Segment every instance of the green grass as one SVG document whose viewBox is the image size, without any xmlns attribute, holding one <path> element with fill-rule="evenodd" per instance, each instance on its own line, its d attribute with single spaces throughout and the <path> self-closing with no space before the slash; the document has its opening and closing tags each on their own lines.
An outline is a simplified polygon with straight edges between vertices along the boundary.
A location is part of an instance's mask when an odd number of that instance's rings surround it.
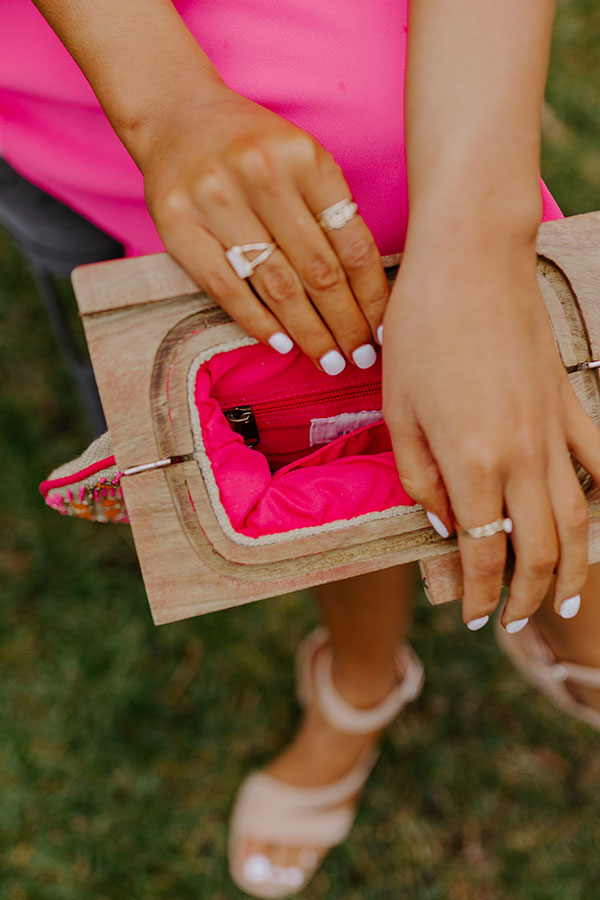
<svg viewBox="0 0 600 900">
<path fill-rule="evenodd" d="M 57 464 L 80 452 L 87 440 L 70 382 L 63 369 L 30 278 L 14 250 L 0 241 L 0 461 L 2 470 L 0 632 L 0 899 L 5 900 L 230 900 L 243 896 L 229 883 L 225 861 L 226 821 L 236 786 L 249 770 L 267 760 L 291 734 L 298 714 L 292 702 L 292 656 L 299 638 L 316 620 L 310 596 L 290 595 L 156 629 L 151 621 L 128 529 L 62 519 L 43 507 L 36 485 Z M 490 629 L 473 636 L 461 625 L 458 606 L 433 610 L 420 598 L 411 639 L 426 665 L 429 680 L 421 700 L 390 730 L 350 841 L 333 853 L 303 897 L 309 900 L 591 900 L 600 893 L 600 813 L 598 737 L 584 725 L 570 721 L 527 687 L 496 648 Z M 548 97 L 543 173 L 566 213 L 600 208 L 599 9 L 596 1 L 561 3 Z"/>
</svg>

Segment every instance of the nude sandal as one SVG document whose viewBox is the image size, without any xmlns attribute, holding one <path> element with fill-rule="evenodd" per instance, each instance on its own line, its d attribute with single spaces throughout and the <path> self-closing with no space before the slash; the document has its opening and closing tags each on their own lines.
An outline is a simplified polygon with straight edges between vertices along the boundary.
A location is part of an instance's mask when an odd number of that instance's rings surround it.
<svg viewBox="0 0 600 900">
<path fill-rule="evenodd" d="M 308 858 L 306 865 L 285 867 L 271 864 L 267 856 L 249 856 L 243 869 L 238 851 L 244 838 L 251 837 L 277 844 L 298 847 L 321 847 L 327 850 L 345 840 L 355 819 L 356 809 L 346 805 L 363 787 L 379 755 L 378 749 L 368 748 L 352 769 L 339 780 L 321 787 L 301 787 L 285 783 L 262 771 L 257 771 L 245 779 L 237 794 L 230 823 L 229 842 L 229 866 L 232 879 L 237 886 L 250 895 L 261 898 L 283 898 L 297 893 L 310 881 L 320 863 Z M 353 734 L 368 733 L 381 729 L 397 717 L 406 704 L 417 698 L 421 691 L 424 679 L 423 667 L 413 650 L 406 644 L 399 645 L 396 654 L 396 665 L 401 682 L 378 704 L 366 710 L 354 708 L 338 694 L 331 677 L 332 654 L 325 646 L 329 640 L 328 630 L 322 627 L 312 632 L 299 646 L 296 658 L 296 690 L 301 705 L 306 706 L 314 696 L 326 718 L 336 729 Z"/>
<path fill-rule="evenodd" d="M 600 711 L 587 706 L 576 699 L 568 689 L 567 682 L 587 687 L 600 688 L 600 668 L 596 668 L 558 660 L 542 636 L 533 619 L 518 633 L 510 635 L 502 626 L 498 617 L 495 624 L 496 637 L 500 647 L 529 682 L 548 697 L 553 703 L 568 713 L 600 730 Z"/>
</svg>

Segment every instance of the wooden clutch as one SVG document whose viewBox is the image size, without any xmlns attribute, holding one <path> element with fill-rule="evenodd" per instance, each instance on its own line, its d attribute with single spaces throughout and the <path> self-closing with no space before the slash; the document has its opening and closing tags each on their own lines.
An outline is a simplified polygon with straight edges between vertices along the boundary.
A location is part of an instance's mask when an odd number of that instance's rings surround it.
<svg viewBox="0 0 600 900">
<path fill-rule="evenodd" d="M 269 542 L 238 540 L 229 528 L 199 457 L 189 403 L 190 370 L 213 351 L 244 343 L 244 332 L 188 276 L 166 253 L 84 266 L 73 271 L 73 281 L 119 471 L 136 470 L 120 479 L 154 622 L 160 624 L 418 559 L 427 596 L 435 604 L 459 598 L 462 593 L 460 561 L 456 540 L 442 540 L 431 528 L 420 505 L 397 507 L 378 517 L 351 519 L 334 528 L 299 530 Z M 538 236 L 539 282 L 561 356 L 577 395 L 596 423 L 600 418 L 599 383 L 593 360 L 600 360 L 600 314 L 597 297 L 600 280 L 600 212 L 542 225 Z M 588 475 L 577 468 L 590 510 L 589 562 L 600 560 L 600 495 Z"/>
</svg>

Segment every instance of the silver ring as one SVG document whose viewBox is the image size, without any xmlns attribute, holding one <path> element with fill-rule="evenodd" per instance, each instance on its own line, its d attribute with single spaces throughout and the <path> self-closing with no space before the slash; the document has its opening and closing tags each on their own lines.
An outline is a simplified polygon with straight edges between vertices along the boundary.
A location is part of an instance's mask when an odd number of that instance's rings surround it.
<svg viewBox="0 0 600 900">
<path fill-rule="evenodd" d="M 345 198 L 324 210 L 315 217 L 322 229 L 326 232 L 341 228 L 354 217 L 357 213 L 358 208 L 356 203 L 352 200 Z"/>
<path fill-rule="evenodd" d="M 224 252 L 229 262 L 236 273 L 241 279 L 245 279 L 251 276 L 255 268 L 269 257 L 276 248 L 277 244 L 269 242 L 254 243 L 234 246 Z M 264 251 L 252 260 L 248 260 L 244 255 L 246 252 L 259 250 Z"/>
<path fill-rule="evenodd" d="M 513 523 L 511 518 L 507 517 L 500 517 L 491 523 L 471 528 L 466 528 L 460 527 L 461 533 L 474 538 L 480 538 L 494 535 L 500 532 L 511 533 L 513 529 Z"/>
</svg>

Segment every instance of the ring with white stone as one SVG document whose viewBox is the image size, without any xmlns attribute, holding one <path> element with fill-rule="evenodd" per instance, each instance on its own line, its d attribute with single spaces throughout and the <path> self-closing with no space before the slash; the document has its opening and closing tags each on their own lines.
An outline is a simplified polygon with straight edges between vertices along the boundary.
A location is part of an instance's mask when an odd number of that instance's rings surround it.
<svg viewBox="0 0 600 900">
<path fill-rule="evenodd" d="M 270 242 L 260 242 L 242 245 L 235 245 L 226 250 L 225 254 L 229 262 L 236 273 L 241 279 L 245 279 L 251 276 L 255 268 L 263 262 L 266 261 L 276 248 L 277 244 Z M 263 251 L 252 260 L 248 260 L 244 254 L 251 251 L 259 251 Z"/>
<path fill-rule="evenodd" d="M 352 200 L 345 198 L 324 210 L 316 216 L 316 220 L 325 232 L 342 228 L 346 224 L 357 214 L 358 207 L 356 203 Z"/>
<path fill-rule="evenodd" d="M 465 528 L 460 526 L 461 534 L 476 538 L 488 537 L 500 532 L 511 533 L 513 529 L 513 523 L 511 518 L 507 517 L 500 517 L 493 522 L 471 528 Z"/>
</svg>

